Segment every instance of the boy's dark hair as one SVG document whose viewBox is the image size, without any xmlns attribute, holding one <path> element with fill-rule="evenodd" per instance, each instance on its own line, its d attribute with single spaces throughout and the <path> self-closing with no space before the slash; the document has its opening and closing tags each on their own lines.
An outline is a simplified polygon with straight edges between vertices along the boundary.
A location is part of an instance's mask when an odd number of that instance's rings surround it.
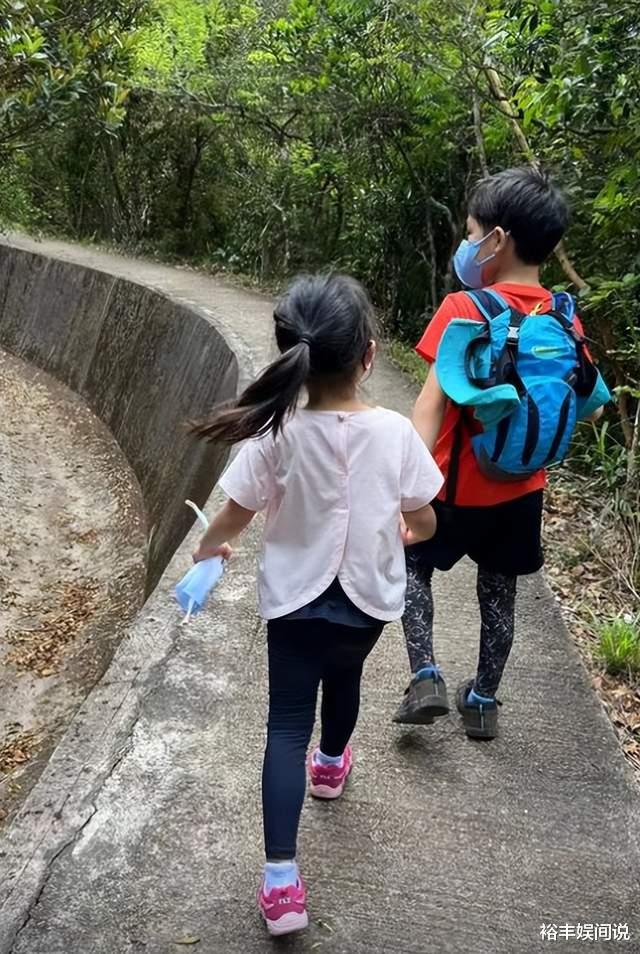
<svg viewBox="0 0 640 954">
<path fill-rule="evenodd" d="M 508 169 L 479 181 L 471 195 L 468 212 L 487 232 L 500 225 L 514 239 L 517 256 L 526 264 L 541 265 L 559 242 L 567 228 L 569 221 L 569 209 L 563 193 L 553 184 L 547 173 L 533 166 Z"/>
<path fill-rule="evenodd" d="M 368 294 L 359 282 L 347 276 L 335 274 L 327 276 L 307 276 L 297 279 L 277 305 L 274 312 L 276 341 L 281 354 L 237 399 L 216 409 L 208 420 L 192 425 L 191 431 L 203 439 L 232 444 L 271 432 L 276 435 L 286 419 L 295 409 L 302 389 L 311 378 L 331 378 L 340 381 L 352 379 L 363 361 L 374 334 L 373 309 Z"/>
</svg>

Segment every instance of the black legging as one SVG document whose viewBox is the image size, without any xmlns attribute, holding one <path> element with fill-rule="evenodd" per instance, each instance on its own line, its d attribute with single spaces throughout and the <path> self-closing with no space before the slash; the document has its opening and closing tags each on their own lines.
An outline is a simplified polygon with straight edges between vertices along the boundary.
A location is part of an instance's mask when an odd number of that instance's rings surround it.
<svg viewBox="0 0 640 954">
<path fill-rule="evenodd" d="M 322 729 L 320 748 L 325 755 L 336 757 L 342 754 L 351 736 L 358 718 L 362 669 L 364 661 L 377 642 L 384 625 L 362 628 L 342 626 L 322 620 L 275 620 L 268 623 L 269 685 L 269 707 L 268 736 L 263 769 L 262 788 L 266 860 L 275 861 L 295 858 L 298 827 L 306 788 L 306 755 L 314 725 L 319 682 L 323 685 L 321 713 Z"/>
<path fill-rule="evenodd" d="M 480 650 L 474 688 L 480 695 L 495 696 L 512 646 L 514 634 L 515 604 L 517 577 L 499 573 L 478 567 L 477 592 L 481 616 Z M 434 568 L 421 561 L 418 554 L 411 549 L 406 549 L 407 587 L 405 612 L 402 621 L 412 673 L 434 662 L 433 635 L 434 604 L 431 583 Z"/>
</svg>

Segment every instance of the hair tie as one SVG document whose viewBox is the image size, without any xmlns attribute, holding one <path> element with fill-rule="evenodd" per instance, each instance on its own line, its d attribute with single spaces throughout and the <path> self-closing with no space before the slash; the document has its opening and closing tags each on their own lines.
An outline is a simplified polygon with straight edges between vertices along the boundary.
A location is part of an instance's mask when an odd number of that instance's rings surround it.
<svg viewBox="0 0 640 954">
<path fill-rule="evenodd" d="M 310 336 L 306 334 L 304 334 L 299 336 L 299 340 L 298 343 L 306 343 L 310 348 L 312 344 L 312 340 Z"/>
</svg>

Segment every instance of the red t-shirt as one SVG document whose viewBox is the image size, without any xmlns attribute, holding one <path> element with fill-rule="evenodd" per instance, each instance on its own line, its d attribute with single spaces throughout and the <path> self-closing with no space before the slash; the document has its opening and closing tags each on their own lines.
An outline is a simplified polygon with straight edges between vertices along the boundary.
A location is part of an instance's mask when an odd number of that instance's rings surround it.
<svg viewBox="0 0 640 954">
<path fill-rule="evenodd" d="M 471 445 L 471 432 L 481 432 L 481 426 L 475 420 L 471 411 L 466 410 L 469 427 L 463 427 L 455 500 L 456 504 L 462 506 L 488 506 L 504 503 L 545 487 L 547 475 L 543 469 L 524 481 L 500 482 L 487 478 L 479 468 Z M 449 322 L 454 318 L 467 318 L 471 320 L 481 320 L 478 312 L 468 295 L 462 291 L 447 296 L 433 317 L 415 350 L 430 364 L 434 363 L 441 338 Z M 548 309 L 551 305 L 551 293 L 543 287 L 504 282 L 492 286 L 512 307 L 525 314 L 531 313 L 538 306 Z M 447 477 L 456 427 L 462 410 L 448 400 L 442 427 L 435 448 L 435 459 L 443 474 Z M 446 483 L 439 497 L 446 500 L 447 488 Z M 582 333 L 582 325 L 576 320 L 576 328 Z"/>
</svg>

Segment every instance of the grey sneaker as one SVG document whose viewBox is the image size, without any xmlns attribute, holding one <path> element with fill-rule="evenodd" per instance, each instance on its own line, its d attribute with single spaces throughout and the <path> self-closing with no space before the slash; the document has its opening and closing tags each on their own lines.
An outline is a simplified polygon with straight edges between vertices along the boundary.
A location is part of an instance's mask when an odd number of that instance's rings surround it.
<svg viewBox="0 0 640 954">
<path fill-rule="evenodd" d="M 494 739 L 498 734 L 498 707 L 503 704 L 496 699 L 489 703 L 484 704 L 478 703 L 468 703 L 467 697 L 474 684 L 474 680 L 469 680 L 458 687 L 456 695 L 456 704 L 462 718 L 466 734 L 471 738 L 482 739 Z"/>
<path fill-rule="evenodd" d="M 431 724 L 435 718 L 446 715 L 449 711 L 445 681 L 440 674 L 436 674 L 418 678 L 414 677 L 405 692 L 404 700 L 393 718 L 393 722 L 398 724 L 419 725 Z"/>
</svg>

